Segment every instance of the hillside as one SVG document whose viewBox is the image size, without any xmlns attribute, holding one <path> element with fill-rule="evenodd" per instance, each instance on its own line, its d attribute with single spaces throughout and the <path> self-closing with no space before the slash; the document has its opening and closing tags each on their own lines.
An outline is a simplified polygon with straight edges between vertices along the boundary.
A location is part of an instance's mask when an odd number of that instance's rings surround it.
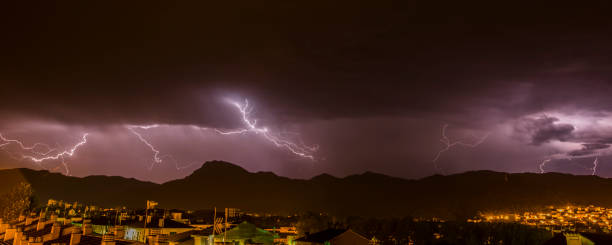
<svg viewBox="0 0 612 245">
<path fill-rule="evenodd" d="M 546 205 L 589 204 L 612 206 L 612 196 L 606 194 L 612 192 L 612 180 L 593 176 L 576 176 L 567 174 L 551 173 L 542 174 L 526 173 L 511 174 L 488 171 L 477 171 L 445 176 L 437 175 L 417 180 L 407 180 L 369 172 L 338 178 L 325 174 L 306 180 L 291 179 L 266 172 L 251 173 L 238 166 L 224 162 L 208 162 L 185 178 L 158 184 L 119 177 L 91 176 L 83 178 L 69 177 L 60 174 L 26 169 L 0 170 L 0 192 L 22 180 L 32 184 L 38 200 L 44 202 L 49 198 L 83 202 L 109 207 L 120 206 L 143 207 L 146 199 L 158 201 L 163 208 L 204 209 L 212 207 L 236 207 L 246 210 L 285 213 L 308 211 L 320 211 L 343 215 L 382 216 L 403 216 L 407 215 L 457 217 L 467 217 L 477 211 L 526 208 L 532 208 Z"/>
</svg>

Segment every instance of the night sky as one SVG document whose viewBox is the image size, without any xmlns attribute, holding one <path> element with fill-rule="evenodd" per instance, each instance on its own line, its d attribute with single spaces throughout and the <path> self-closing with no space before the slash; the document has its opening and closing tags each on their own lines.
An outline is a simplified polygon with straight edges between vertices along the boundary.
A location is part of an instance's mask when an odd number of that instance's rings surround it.
<svg viewBox="0 0 612 245">
<path fill-rule="evenodd" d="M 250 171 L 270 171 L 283 176 L 306 179 L 325 172 L 339 177 L 371 171 L 406 178 L 413 178 L 483 169 L 510 172 L 542 172 L 557 172 L 612 177 L 612 15 L 605 4 L 516 4 L 493 1 L 470 2 L 462 1 L 303 1 L 239 1 L 195 4 L 146 1 L 90 2 L 23 2 L 4 3 L 0 11 L 0 134 L 0 168 L 29 167 L 79 176 L 94 175 L 117 175 L 158 182 L 184 177 L 209 160 L 225 160 L 239 165 Z M 58 155 L 79 143 L 87 132 L 87 142 L 63 157 L 37 162 L 27 159 Z M 256 126 L 250 129 L 239 109 L 248 99 L 247 120 Z"/>
</svg>

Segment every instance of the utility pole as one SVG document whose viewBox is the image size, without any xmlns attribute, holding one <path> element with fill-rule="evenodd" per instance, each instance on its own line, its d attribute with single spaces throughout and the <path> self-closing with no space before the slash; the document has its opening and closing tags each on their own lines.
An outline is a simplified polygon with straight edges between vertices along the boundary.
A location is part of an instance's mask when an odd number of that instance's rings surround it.
<svg viewBox="0 0 612 245">
<path fill-rule="evenodd" d="M 225 218 L 224 233 L 224 244 L 225 242 L 227 230 L 227 226 L 228 212 L 228 208 L 225 208 Z"/>
<path fill-rule="evenodd" d="M 214 242 L 214 238 L 216 226 L 216 207 L 214 207 L 213 225 L 212 234 L 213 240 L 213 244 Z"/>
<path fill-rule="evenodd" d="M 144 221 L 143 236 L 143 240 L 145 244 L 146 242 L 147 236 L 146 232 L 147 222 L 148 214 L 149 202 L 147 199 L 147 203 L 145 211 Z"/>
</svg>

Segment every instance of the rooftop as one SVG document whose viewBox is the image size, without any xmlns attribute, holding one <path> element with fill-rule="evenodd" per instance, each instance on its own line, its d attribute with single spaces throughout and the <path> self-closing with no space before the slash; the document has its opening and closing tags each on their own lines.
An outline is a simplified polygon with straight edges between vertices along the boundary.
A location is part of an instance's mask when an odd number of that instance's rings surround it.
<svg viewBox="0 0 612 245">
<path fill-rule="evenodd" d="M 168 240 L 174 242 L 183 242 L 192 239 L 191 235 L 202 236 L 207 236 L 211 235 L 213 231 L 212 227 L 211 227 L 201 230 L 192 230 L 176 234 L 169 237 Z"/>
<path fill-rule="evenodd" d="M 100 245 L 102 241 L 102 237 L 98 236 L 85 235 L 81 237 L 81 238 L 79 245 Z M 71 233 L 67 235 L 61 236 L 57 239 L 52 240 L 44 242 L 43 245 L 49 245 L 57 243 L 70 244 Z M 116 240 L 115 241 L 116 245 L 125 245 L 132 244 L 136 243 L 134 241 Z"/>
<path fill-rule="evenodd" d="M 308 242 L 319 243 L 323 243 L 332 239 L 346 232 L 348 230 L 346 229 L 329 229 L 322 231 L 312 234 L 296 239 L 295 241 Z"/>
<path fill-rule="evenodd" d="M 165 219 L 164 222 L 163 227 L 159 227 L 159 221 L 157 220 L 152 221 L 148 223 L 147 223 L 146 227 L 149 228 L 195 228 L 191 226 L 180 222 L 179 222 L 169 219 Z M 126 226 L 137 228 L 144 228 L 144 221 L 131 221 L 133 222 L 127 221 L 130 223 L 122 223 Z"/>
</svg>

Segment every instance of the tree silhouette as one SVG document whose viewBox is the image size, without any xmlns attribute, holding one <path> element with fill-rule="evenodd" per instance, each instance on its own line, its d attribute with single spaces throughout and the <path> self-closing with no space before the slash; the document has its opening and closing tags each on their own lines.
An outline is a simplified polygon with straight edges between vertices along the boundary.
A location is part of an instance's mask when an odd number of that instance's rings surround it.
<svg viewBox="0 0 612 245">
<path fill-rule="evenodd" d="M 33 203 L 34 199 L 33 196 L 33 192 L 30 184 L 21 182 L 8 193 L 1 196 L 0 199 L 0 217 L 4 220 L 8 221 L 17 219 L 20 215 L 25 214 L 30 211 L 34 207 Z"/>
</svg>

